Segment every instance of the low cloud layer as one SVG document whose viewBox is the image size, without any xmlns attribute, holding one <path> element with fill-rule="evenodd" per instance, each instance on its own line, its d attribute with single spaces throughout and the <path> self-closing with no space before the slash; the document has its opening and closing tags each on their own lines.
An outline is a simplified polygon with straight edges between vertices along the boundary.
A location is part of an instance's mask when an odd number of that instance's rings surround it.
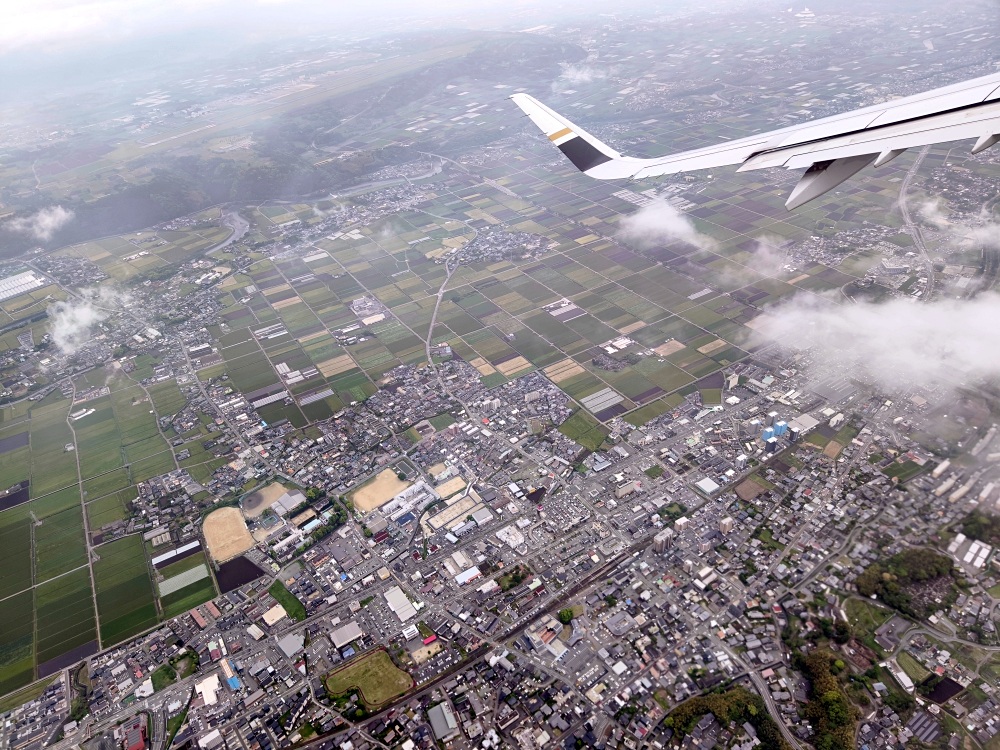
<svg viewBox="0 0 1000 750">
<path fill-rule="evenodd" d="M 579 85 L 588 84 L 606 78 L 606 72 L 600 69 L 584 64 L 561 63 L 562 70 L 558 80 L 565 83 L 573 85 Z"/>
<path fill-rule="evenodd" d="M 920 218 L 927 223 L 937 228 L 942 229 L 951 225 L 946 212 L 946 207 L 941 199 L 934 198 L 921 203 L 917 208 L 917 212 Z"/>
<path fill-rule="evenodd" d="M 33 215 L 13 219 L 5 223 L 4 227 L 10 231 L 29 236 L 41 242 L 48 242 L 56 232 L 70 222 L 74 216 L 73 211 L 64 208 L 60 205 L 54 205 L 40 210 Z"/>
<path fill-rule="evenodd" d="M 77 352 L 90 341 L 97 325 L 128 301 L 128 296 L 113 289 L 102 287 L 96 294 L 91 290 L 82 290 L 83 298 L 75 298 L 57 302 L 49 307 L 50 331 L 53 343 L 65 354 L 71 355 Z"/>
<path fill-rule="evenodd" d="M 766 235 L 758 237 L 746 257 L 739 261 L 739 265 L 733 264 L 728 265 L 712 279 L 722 288 L 735 288 L 758 281 L 762 277 L 778 278 L 786 275 L 784 268 L 789 262 L 788 253 L 785 248 L 789 243 L 783 238 Z"/>
<path fill-rule="evenodd" d="M 922 202 L 917 209 L 919 217 L 928 224 L 938 229 L 949 233 L 959 245 L 971 244 L 977 247 L 992 248 L 1000 248 L 1000 223 L 994 220 L 993 215 L 985 212 L 966 220 L 953 220 L 949 217 L 946 203 L 939 198 Z"/>
<path fill-rule="evenodd" d="M 985 293 L 970 301 L 951 300 L 927 303 L 898 299 L 885 303 L 835 304 L 816 297 L 798 297 L 786 304 L 769 309 L 756 326 L 756 343 L 773 342 L 811 352 L 815 377 L 820 378 L 834 372 L 870 378 L 887 391 L 909 386 L 970 384 L 1000 375 L 1000 295 Z"/>
<path fill-rule="evenodd" d="M 712 238 L 699 232 L 688 217 L 665 201 L 659 200 L 640 208 L 636 213 L 621 219 L 618 237 L 640 249 L 646 249 L 676 241 L 680 241 L 704 249 L 714 245 Z"/>
</svg>

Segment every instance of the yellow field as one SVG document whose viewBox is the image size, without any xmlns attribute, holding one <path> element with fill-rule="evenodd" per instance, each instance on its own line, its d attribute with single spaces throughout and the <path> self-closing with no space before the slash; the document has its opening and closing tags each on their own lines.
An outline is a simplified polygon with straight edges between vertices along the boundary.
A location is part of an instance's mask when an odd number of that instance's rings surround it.
<svg viewBox="0 0 1000 750">
<path fill-rule="evenodd" d="M 586 371 L 580 364 L 571 359 L 567 358 L 546 367 L 543 372 L 553 383 L 557 384 Z"/>
<path fill-rule="evenodd" d="M 401 492 L 411 486 L 410 482 L 399 480 L 394 471 L 390 469 L 385 469 L 375 477 L 364 484 L 350 494 L 349 498 L 357 510 L 363 513 L 367 513 L 381 506 Z"/>
<path fill-rule="evenodd" d="M 325 361 L 316 366 L 324 377 L 331 377 L 355 368 L 356 364 L 349 354 L 342 355 Z"/>
<path fill-rule="evenodd" d="M 435 489 L 443 498 L 447 498 L 465 488 L 466 484 L 465 480 L 461 477 L 453 477 Z"/>
<path fill-rule="evenodd" d="M 660 356 L 665 356 L 681 350 L 685 347 L 683 343 L 674 339 L 671 339 L 658 347 L 654 348 L 654 352 Z"/>
<path fill-rule="evenodd" d="M 530 362 L 522 356 L 519 356 L 498 365 L 497 368 L 505 377 L 509 377 L 532 366 Z"/>
<path fill-rule="evenodd" d="M 326 679 L 327 688 L 331 695 L 340 695 L 354 689 L 359 691 L 364 702 L 371 708 L 375 708 L 408 691 L 414 685 L 413 680 L 409 674 L 399 669 L 384 650 L 379 650 L 354 660 L 344 667 L 330 674 Z"/>
<path fill-rule="evenodd" d="M 247 517 L 252 518 L 260 516 L 277 500 L 289 490 L 278 482 L 274 482 L 254 492 L 243 501 L 243 511 Z"/>
<path fill-rule="evenodd" d="M 207 516 L 203 523 L 203 532 L 207 546 L 212 557 L 217 562 L 225 562 L 237 556 L 250 549 L 255 542 L 249 533 L 241 511 L 237 508 L 228 507 L 215 510 Z"/>
<path fill-rule="evenodd" d="M 481 357 L 478 357 L 471 360 L 470 364 L 477 369 L 481 375 L 486 376 L 490 375 L 496 372 L 496 370 L 491 364 Z"/>
<path fill-rule="evenodd" d="M 705 355 L 709 355 L 714 352 L 724 348 L 728 346 L 728 343 L 721 339 L 716 339 L 716 340 L 698 348 L 697 351 Z"/>
<path fill-rule="evenodd" d="M 623 327 L 618 330 L 623 335 L 627 335 L 646 326 L 646 323 L 642 321 L 636 321 L 636 322 Z"/>
<path fill-rule="evenodd" d="M 278 310 L 292 305 L 302 303 L 301 297 L 295 296 L 288 299 L 283 300 L 274 302 L 271 303 L 271 307 L 275 310 Z"/>
</svg>

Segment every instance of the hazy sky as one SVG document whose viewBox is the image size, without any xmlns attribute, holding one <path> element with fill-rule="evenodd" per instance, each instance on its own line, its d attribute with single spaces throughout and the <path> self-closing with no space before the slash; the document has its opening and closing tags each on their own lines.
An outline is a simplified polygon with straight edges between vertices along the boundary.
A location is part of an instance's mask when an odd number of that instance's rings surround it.
<svg viewBox="0 0 1000 750">
<path fill-rule="evenodd" d="M 558 13 L 567 3 L 542 4 L 531 0 L 479 0 L 471 4 L 463 0 L 435 0 L 431 2 L 413 2 L 409 0 L 370 0 L 364 3 L 345 0 L 14 0 L 3 2 L 3 21 L 0 25 L 0 55 L 30 49 L 44 52 L 65 49 L 84 44 L 98 44 L 132 39 L 150 34 L 160 35 L 190 29 L 215 28 L 224 36 L 231 33 L 252 31 L 262 35 L 287 32 L 324 33 L 347 29 L 378 34 L 385 26 L 408 19 L 419 18 L 440 23 L 444 18 L 458 26 L 467 26 L 482 22 L 502 22 L 506 17 L 516 24 L 518 16 L 539 11 L 549 14 Z M 581 6 L 602 7 L 592 0 L 572 4 L 577 9 Z"/>
</svg>

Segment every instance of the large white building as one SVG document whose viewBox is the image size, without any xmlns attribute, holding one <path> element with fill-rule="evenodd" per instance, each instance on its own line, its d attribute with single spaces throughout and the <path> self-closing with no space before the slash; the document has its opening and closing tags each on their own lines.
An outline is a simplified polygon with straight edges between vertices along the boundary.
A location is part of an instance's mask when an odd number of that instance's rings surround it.
<svg viewBox="0 0 1000 750">
<path fill-rule="evenodd" d="M 26 292 L 42 287 L 46 284 L 45 280 L 32 271 L 28 271 L 23 273 L 0 279 L 0 301 L 15 297 Z"/>
</svg>

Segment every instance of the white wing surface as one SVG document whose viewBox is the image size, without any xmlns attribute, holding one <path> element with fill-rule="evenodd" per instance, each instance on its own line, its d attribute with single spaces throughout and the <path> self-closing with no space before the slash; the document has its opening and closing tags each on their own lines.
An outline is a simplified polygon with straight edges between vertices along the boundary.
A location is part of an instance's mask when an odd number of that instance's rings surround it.
<svg viewBox="0 0 1000 750">
<path fill-rule="evenodd" d="M 881 166 L 911 147 L 976 138 L 972 153 L 977 153 L 1000 142 L 1000 72 L 900 99 L 748 137 L 656 158 L 638 158 L 624 156 L 526 93 L 514 94 L 511 99 L 580 171 L 597 179 L 638 179 L 738 164 L 738 171 L 775 167 L 806 170 L 785 205 L 792 210 L 832 189 L 871 163 Z"/>
</svg>

